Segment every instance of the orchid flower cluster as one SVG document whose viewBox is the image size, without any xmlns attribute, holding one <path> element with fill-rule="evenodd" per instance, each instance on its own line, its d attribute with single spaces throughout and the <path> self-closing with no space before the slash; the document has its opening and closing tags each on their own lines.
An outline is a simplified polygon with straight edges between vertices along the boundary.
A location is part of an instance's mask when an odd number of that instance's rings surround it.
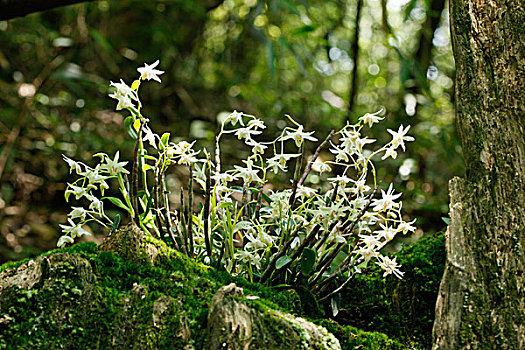
<svg viewBox="0 0 525 350">
<path fill-rule="evenodd" d="M 395 259 L 381 254 L 381 249 L 399 233 L 405 234 L 415 230 L 414 221 L 404 221 L 401 211 L 400 193 L 396 193 L 392 184 L 378 196 L 374 159 L 396 158 L 399 149 L 405 150 L 405 143 L 415 139 L 407 134 L 410 128 L 401 125 L 397 131 L 388 130 L 393 140 L 382 146 L 374 146 L 376 141 L 362 135 L 363 129 L 382 121 L 381 111 L 363 115 L 356 124 L 348 124 L 337 132 L 333 131 L 320 143 L 314 153 L 308 157 L 306 141 L 318 143 L 319 139 L 288 115 L 289 124 L 274 141 L 257 141 L 266 127 L 264 121 L 244 112 L 233 111 L 222 121 L 213 152 L 193 150 L 195 142 L 170 142 L 170 133 L 156 134 L 148 125 L 149 120 L 142 115 L 139 88 L 143 80 L 159 80 L 158 62 L 138 69 L 140 77 L 129 86 L 123 81 L 110 84 L 116 89 L 110 96 L 118 101 L 117 110 L 126 109 L 132 114 L 123 121 L 127 131 L 137 141 L 131 169 L 125 169 L 127 162 L 119 162 L 119 152 L 113 158 L 103 153 L 97 154 L 101 161 L 93 168 L 64 156 L 65 161 L 80 178 L 67 186 L 66 199 L 72 194 L 78 199 L 85 197 L 89 203 L 87 208 L 73 207 L 68 219 L 70 225 L 61 225 L 64 234 L 59 241 L 59 245 L 73 242 L 75 238 L 88 232 L 81 227 L 93 220 L 112 230 L 118 227 L 120 219 L 111 219 L 104 213 L 103 201 L 108 201 L 121 208 L 145 231 L 161 239 L 188 256 L 236 275 L 244 275 L 250 280 L 265 283 L 306 284 L 322 301 L 332 298 L 372 260 L 384 270 L 384 277 L 391 274 L 402 279 L 403 273 Z M 221 159 L 221 140 L 233 136 L 243 143 L 249 156 L 239 164 L 224 170 Z M 167 188 L 166 173 L 173 166 L 186 167 L 189 174 L 188 188 L 184 190 Z M 271 186 L 271 179 L 279 172 L 288 172 L 294 167 L 290 188 L 276 189 Z M 103 196 L 111 178 L 118 181 L 121 198 Z M 317 186 L 308 183 L 308 178 L 313 170 L 327 185 Z M 177 210 L 171 207 L 170 194 L 180 193 L 181 205 Z M 327 148 L 332 155 L 331 160 L 320 161 L 320 152 Z M 200 198 L 200 205 L 194 205 L 195 198 Z"/>
</svg>

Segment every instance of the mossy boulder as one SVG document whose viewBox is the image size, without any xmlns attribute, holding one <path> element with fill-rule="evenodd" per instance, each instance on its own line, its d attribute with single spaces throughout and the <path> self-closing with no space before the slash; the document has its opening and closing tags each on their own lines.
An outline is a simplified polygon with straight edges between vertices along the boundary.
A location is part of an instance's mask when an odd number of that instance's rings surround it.
<svg viewBox="0 0 525 350">
<path fill-rule="evenodd" d="M 207 349 L 310 349 L 341 349 L 339 342 L 335 336 L 330 333 L 324 328 L 300 318 L 281 311 L 269 308 L 260 302 L 256 296 L 245 299 L 242 289 L 232 283 L 226 286 L 221 287 L 212 299 L 208 316 L 208 334 Z"/>
<path fill-rule="evenodd" d="M 46 253 L 35 259 L 5 264 L 0 269 L 0 349 L 210 349 L 352 349 L 382 339 L 383 349 L 404 349 L 401 345 L 380 333 L 360 332 L 358 337 L 353 336 L 357 332 L 326 321 L 311 322 L 290 313 L 303 315 L 308 308 L 295 290 L 278 290 L 247 282 L 193 261 L 131 225 L 124 227 L 99 246 L 93 243 L 84 243 Z"/>
<path fill-rule="evenodd" d="M 262 349 L 281 348 L 282 340 L 290 340 L 288 349 L 340 349 L 337 339 L 323 328 L 282 311 L 300 307 L 300 303 L 293 291 L 275 292 L 243 282 L 248 298 L 244 296 L 243 289 L 231 284 L 232 293 L 223 293 L 225 287 L 219 289 L 225 280 L 212 269 L 194 262 L 130 225 L 123 228 L 98 247 L 91 242 L 47 253 L 34 260 L 3 266 L 0 270 L 0 349 L 105 349 L 109 348 L 130 349 L 223 349 L 225 341 L 217 343 L 216 331 L 231 340 L 226 344 L 228 349 Z M 237 306 L 229 318 L 239 320 L 239 309 L 251 318 L 251 336 L 240 339 L 238 329 L 227 329 L 216 322 L 218 310 L 233 304 Z M 208 319 L 211 324 L 219 327 L 208 327 Z M 210 304 L 213 311 L 208 315 Z M 217 290 L 221 291 L 212 299 Z"/>
</svg>

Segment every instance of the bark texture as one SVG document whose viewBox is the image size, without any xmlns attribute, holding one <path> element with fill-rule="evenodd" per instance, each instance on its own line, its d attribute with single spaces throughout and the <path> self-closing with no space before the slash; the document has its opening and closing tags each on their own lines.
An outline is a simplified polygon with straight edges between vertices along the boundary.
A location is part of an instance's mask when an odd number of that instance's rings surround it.
<svg viewBox="0 0 525 350">
<path fill-rule="evenodd" d="M 465 179 L 453 179 L 450 184 L 450 210 L 451 218 L 447 240 L 447 263 L 438 298 L 433 335 L 435 349 L 525 349 L 525 303 L 523 282 L 525 261 L 524 243 L 525 227 L 525 76 L 525 12 L 523 1 L 451 0 L 450 9 L 452 39 L 457 70 L 456 85 L 457 123 L 467 170 Z"/>
</svg>

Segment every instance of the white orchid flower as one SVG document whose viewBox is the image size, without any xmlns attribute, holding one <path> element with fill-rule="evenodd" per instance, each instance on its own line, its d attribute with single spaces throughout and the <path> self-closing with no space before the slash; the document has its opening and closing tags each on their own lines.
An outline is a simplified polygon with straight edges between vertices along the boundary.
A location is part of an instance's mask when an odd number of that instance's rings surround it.
<svg viewBox="0 0 525 350">
<path fill-rule="evenodd" d="M 161 81 L 159 77 L 159 75 L 163 74 L 165 72 L 153 68 L 157 67 L 160 62 L 159 59 L 152 64 L 150 65 L 144 63 L 144 67 L 141 67 L 136 70 L 141 74 L 140 78 L 143 80 L 150 80 L 152 79 L 160 83 Z"/>
</svg>

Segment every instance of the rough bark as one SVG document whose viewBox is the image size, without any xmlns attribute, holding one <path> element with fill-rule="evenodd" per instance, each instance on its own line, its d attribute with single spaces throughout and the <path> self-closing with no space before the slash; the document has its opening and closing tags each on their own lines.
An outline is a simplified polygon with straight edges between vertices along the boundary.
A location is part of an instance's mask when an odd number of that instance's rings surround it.
<svg viewBox="0 0 525 350">
<path fill-rule="evenodd" d="M 525 349 L 525 304 L 523 278 L 525 262 L 524 241 L 525 218 L 525 108 L 523 103 L 525 96 L 525 44 L 525 14 L 523 1 L 482 1 L 452 0 L 450 6 L 451 30 L 457 73 L 456 79 L 457 123 L 467 170 L 465 179 L 453 179 L 450 184 L 451 206 L 451 218 L 447 240 L 447 263 L 438 298 L 433 335 L 435 349 Z"/>
</svg>

